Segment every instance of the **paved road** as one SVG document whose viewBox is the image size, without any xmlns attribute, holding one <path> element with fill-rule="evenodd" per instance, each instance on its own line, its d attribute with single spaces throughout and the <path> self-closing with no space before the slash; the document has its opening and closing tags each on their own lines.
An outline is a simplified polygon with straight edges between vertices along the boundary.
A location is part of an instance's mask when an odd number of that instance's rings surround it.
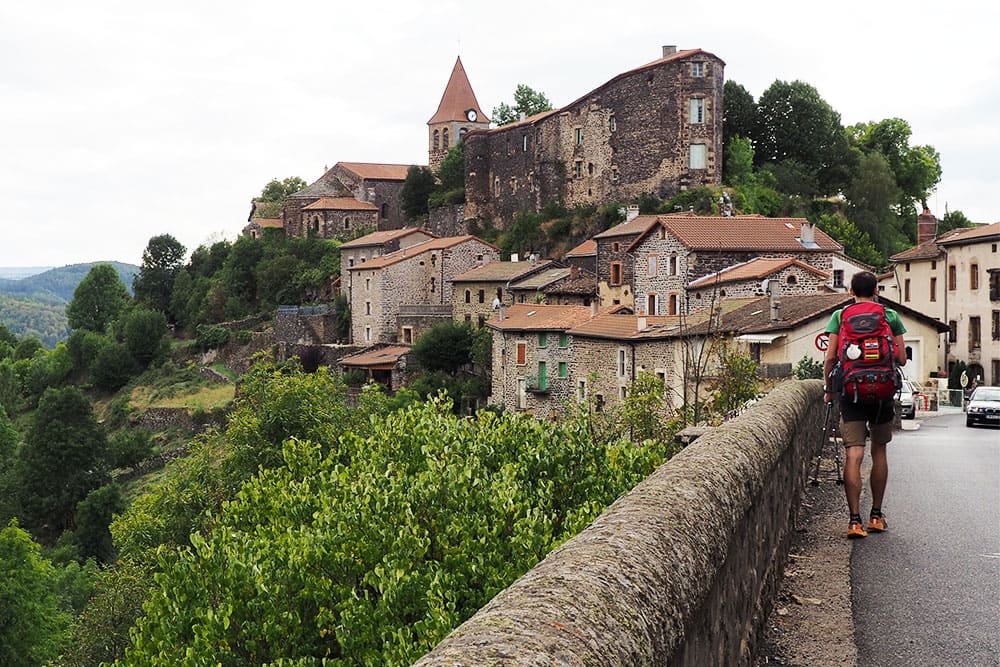
<svg viewBox="0 0 1000 667">
<path fill-rule="evenodd" d="M 860 667 L 975 666 L 1000 665 L 1000 430 L 965 427 L 964 414 L 958 413 L 919 421 L 919 429 L 897 433 L 889 447 L 890 478 L 884 506 L 890 531 L 854 542 L 851 560 L 854 617 Z M 862 511 L 866 513 L 871 501 L 866 487 L 862 500 Z"/>
</svg>

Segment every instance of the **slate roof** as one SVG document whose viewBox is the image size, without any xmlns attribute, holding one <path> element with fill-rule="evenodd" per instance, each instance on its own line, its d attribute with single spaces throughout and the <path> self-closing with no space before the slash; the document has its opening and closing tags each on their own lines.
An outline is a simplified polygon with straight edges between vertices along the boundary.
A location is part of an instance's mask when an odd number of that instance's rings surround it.
<svg viewBox="0 0 1000 667">
<path fill-rule="evenodd" d="M 379 231 L 368 234 L 340 245 L 340 249 L 350 248 L 381 246 L 391 241 L 405 237 L 415 233 L 422 233 L 436 239 L 436 235 L 429 231 L 421 228 L 403 228 L 403 229 Z"/>
<path fill-rule="evenodd" d="M 489 119 L 480 107 L 462 64 L 460 57 L 458 57 L 454 66 L 437 110 L 427 124 L 433 124 L 454 121 L 469 122 L 464 113 L 470 109 L 475 109 L 478 115 L 477 122 L 489 123 Z"/>
<path fill-rule="evenodd" d="M 323 197 L 304 207 L 303 210 L 379 210 L 376 206 L 368 202 L 363 202 L 354 198 L 340 197 Z"/>
<path fill-rule="evenodd" d="M 342 358 L 339 363 L 344 366 L 385 369 L 389 370 L 397 364 L 400 358 L 411 351 L 410 346 L 402 345 L 391 345 L 380 348 L 365 350 L 357 354 Z"/>
<path fill-rule="evenodd" d="M 468 241 L 474 240 L 491 247 L 496 247 L 471 235 L 463 236 L 436 238 L 413 245 L 372 259 L 366 262 L 348 268 L 349 271 L 378 269 L 398 263 L 433 250 L 447 249 Z"/>
<path fill-rule="evenodd" d="M 552 264 L 552 260 L 543 260 L 535 263 L 525 261 L 513 262 L 494 262 L 468 270 L 452 278 L 452 282 L 489 282 L 514 280 L 537 271 L 543 270 Z"/>
<path fill-rule="evenodd" d="M 503 331 L 528 331 L 532 330 L 545 331 L 563 331 L 578 325 L 592 317 L 592 312 L 590 307 L 572 305 L 553 305 L 515 304 L 502 309 L 485 324 L 491 328 Z"/>
<path fill-rule="evenodd" d="M 554 267 L 528 276 L 518 281 L 510 286 L 510 290 L 541 290 L 555 282 L 571 275 L 571 269 L 564 267 Z"/>
<path fill-rule="evenodd" d="M 405 181 L 409 168 L 413 165 L 354 162 L 339 162 L 334 166 L 339 166 L 361 178 L 367 180 L 380 180 Z"/>
<path fill-rule="evenodd" d="M 738 251 L 749 252 L 798 252 L 809 250 L 840 252 L 844 247 L 817 227 L 813 228 L 816 247 L 810 249 L 800 240 L 802 224 L 809 222 L 802 218 L 770 218 L 754 215 L 728 217 L 684 215 L 661 215 L 655 217 L 656 221 L 688 248 L 692 250 Z M 656 226 L 651 225 L 632 244 L 628 250 L 635 248 Z"/>
<path fill-rule="evenodd" d="M 589 296 L 598 294 L 597 278 L 596 274 L 586 271 L 580 270 L 575 278 L 572 274 L 549 285 L 543 289 L 543 293 L 547 294 L 578 295 Z"/>
<path fill-rule="evenodd" d="M 760 280 L 785 268 L 794 265 L 798 267 L 827 279 L 830 275 L 812 266 L 794 258 L 770 258 L 758 257 L 751 260 L 725 268 L 718 272 L 701 277 L 688 284 L 688 288 L 696 288 L 709 285 L 754 280 Z"/>
</svg>

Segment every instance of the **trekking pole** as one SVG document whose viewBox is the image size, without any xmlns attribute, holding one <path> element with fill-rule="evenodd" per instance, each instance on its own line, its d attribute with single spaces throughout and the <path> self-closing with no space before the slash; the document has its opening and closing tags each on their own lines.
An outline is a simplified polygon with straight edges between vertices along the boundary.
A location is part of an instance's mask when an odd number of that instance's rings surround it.
<svg viewBox="0 0 1000 667">
<path fill-rule="evenodd" d="M 837 470 L 836 484 L 840 486 L 844 485 L 844 480 L 841 471 L 841 450 L 843 446 L 842 436 L 840 432 L 839 423 L 838 419 L 833 428 L 833 437 L 835 452 L 836 472 Z"/>
<path fill-rule="evenodd" d="M 819 485 L 818 477 L 819 473 L 820 465 L 824 449 L 827 444 L 832 406 L 832 402 L 828 402 L 821 438 L 821 445 L 817 457 L 813 476 L 809 484 L 814 487 Z"/>
</svg>

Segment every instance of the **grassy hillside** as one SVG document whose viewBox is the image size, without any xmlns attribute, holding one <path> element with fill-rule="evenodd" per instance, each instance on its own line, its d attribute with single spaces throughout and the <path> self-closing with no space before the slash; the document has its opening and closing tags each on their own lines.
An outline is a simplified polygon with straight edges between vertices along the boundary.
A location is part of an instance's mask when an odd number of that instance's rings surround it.
<svg viewBox="0 0 1000 667">
<path fill-rule="evenodd" d="M 76 288 L 93 266 L 102 262 L 68 265 L 19 279 L 0 279 L 0 322 L 18 337 L 31 336 L 37 337 L 48 348 L 54 347 L 56 343 L 65 339 L 69 332 L 64 308 L 72 298 Z M 140 270 L 138 266 L 117 262 L 107 262 L 115 268 L 130 291 L 135 274 Z"/>
</svg>

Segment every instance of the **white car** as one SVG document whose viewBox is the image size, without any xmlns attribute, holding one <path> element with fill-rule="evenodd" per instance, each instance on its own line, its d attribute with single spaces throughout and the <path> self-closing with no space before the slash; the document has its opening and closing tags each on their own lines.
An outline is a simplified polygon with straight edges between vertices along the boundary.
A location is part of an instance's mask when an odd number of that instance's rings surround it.
<svg viewBox="0 0 1000 667">
<path fill-rule="evenodd" d="M 901 408 L 901 417 L 905 419 L 915 419 L 915 403 L 913 385 L 908 381 L 903 379 L 898 398 Z"/>
<path fill-rule="evenodd" d="M 966 426 L 970 427 L 980 424 L 1000 426 L 1000 387 L 986 386 L 978 386 L 971 395 L 967 407 L 967 413 Z"/>
</svg>

